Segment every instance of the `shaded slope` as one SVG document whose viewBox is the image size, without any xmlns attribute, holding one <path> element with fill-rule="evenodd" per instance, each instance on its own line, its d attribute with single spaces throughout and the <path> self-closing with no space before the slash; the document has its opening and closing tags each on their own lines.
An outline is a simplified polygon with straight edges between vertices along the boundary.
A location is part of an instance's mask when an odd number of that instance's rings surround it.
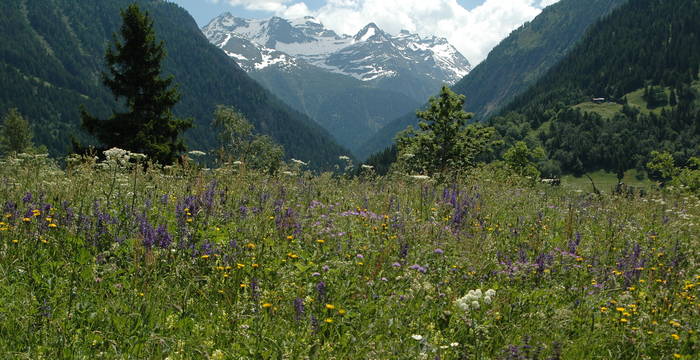
<svg viewBox="0 0 700 360">
<path fill-rule="evenodd" d="M 91 112 L 106 116 L 115 105 L 110 93 L 101 85 L 99 74 L 103 66 L 104 51 L 121 21 L 119 10 L 133 1 L 125 0 L 74 1 L 68 0 L 6 0 L 0 6 L 4 16 L 0 20 L 0 79 L 4 83 L 0 95 L 0 112 L 15 106 L 30 119 L 35 130 L 37 141 L 48 146 L 52 154 L 59 155 L 67 150 L 70 134 L 76 134 L 85 141 L 86 135 L 79 132 L 78 106 L 84 103 Z M 285 147 L 288 156 L 310 161 L 316 166 L 328 166 L 336 162 L 338 156 L 346 152 L 331 139 L 328 133 L 304 115 L 291 109 L 251 79 L 220 50 L 208 42 L 188 13 L 176 5 L 167 2 L 151 0 L 136 1 L 153 17 L 158 38 L 165 41 L 168 55 L 164 63 L 164 73 L 174 75 L 182 93 L 182 99 L 175 109 L 176 115 L 195 118 L 195 128 L 185 134 L 190 147 L 206 150 L 216 146 L 216 135 L 209 126 L 215 105 L 222 104 L 235 106 L 247 116 L 259 131 L 270 135 Z"/>
</svg>

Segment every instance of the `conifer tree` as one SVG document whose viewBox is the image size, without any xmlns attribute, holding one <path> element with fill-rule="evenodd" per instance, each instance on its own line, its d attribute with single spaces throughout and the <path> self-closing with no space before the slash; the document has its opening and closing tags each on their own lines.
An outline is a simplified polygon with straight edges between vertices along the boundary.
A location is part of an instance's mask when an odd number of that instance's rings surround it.
<svg viewBox="0 0 700 360">
<path fill-rule="evenodd" d="M 458 174 L 474 166 L 478 157 L 494 145 L 495 129 L 475 124 L 467 126 L 467 122 L 473 115 L 463 110 L 465 97 L 454 93 L 445 85 L 438 96 L 430 99 L 429 107 L 424 111 L 418 111 L 417 115 L 421 120 L 417 130 L 410 127 L 398 135 L 396 140 L 399 156 L 399 166 L 403 167 L 405 171 L 432 176 L 438 174 Z"/>
<path fill-rule="evenodd" d="M 152 21 L 147 13 L 141 11 L 135 3 L 121 12 L 123 23 L 120 30 L 121 40 L 115 34 L 113 43 L 106 51 L 105 59 L 108 71 L 102 74 L 102 83 L 111 90 L 117 101 L 123 100 L 126 112 L 115 111 L 109 119 L 101 120 L 89 114 L 82 108 L 81 113 L 83 127 L 107 147 L 116 147 L 135 152 L 147 154 L 149 158 L 162 164 L 172 163 L 180 153 L 186 150 L 180 134 L 193 125 L 191 119 L 177 119 L 172 112 L 172 108 L 179 100 L 180 96 L 177 88 L 172 86 L 173 77 L 161 78 L 161 63 L 166 54 L 163 42 L 156 39 Z"/>
</svg>

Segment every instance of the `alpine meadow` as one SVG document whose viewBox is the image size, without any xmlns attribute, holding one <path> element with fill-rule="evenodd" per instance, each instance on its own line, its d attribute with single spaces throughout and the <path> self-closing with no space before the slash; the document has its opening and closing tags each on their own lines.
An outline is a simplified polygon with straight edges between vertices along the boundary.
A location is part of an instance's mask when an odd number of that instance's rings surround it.
<svg viewBox="0 0 700 360">
<path fill-rule="evenodd" d="M 201 1 L 197 0 L 3 0 L 0 4 L 0 276 L 0 359 L 230 359 L 611 360 L 700 360 L 700 3 L 696 0 L 474 0 L 352 0 Z"/>
</svg>

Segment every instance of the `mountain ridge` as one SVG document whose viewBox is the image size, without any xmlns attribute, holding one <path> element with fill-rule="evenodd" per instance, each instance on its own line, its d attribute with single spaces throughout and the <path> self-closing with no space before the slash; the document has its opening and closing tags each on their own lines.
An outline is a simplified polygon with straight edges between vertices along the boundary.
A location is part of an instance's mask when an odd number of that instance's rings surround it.
<svg viewBox="0 0 700 360">
<path fill-rule="evenodd" d="M 0 21 L 0 79 L 4 85 L 0 91 L 0 112 L 16 106 L 30 121 L 35 131 L 37 143 L 46 145 L 53 156 L 60 156 L 70 150 L 70 133 L 85 143 L 90 139 L 80 128 L 79 105 L 84 104 L 89 112 L 103 118 L 108 116 L 112 109 L 119 106 L 100 80 L 100 73 L 103 69 L 105 48 L 121 24 L 119 11 L 135 1 L 120 0 L 81 2 L 65 0 L 38 0 L 34 1 L 6 0 L 0 6 L 4 15 Z M 259 132 L 269 135 L 284 146 L 288 156 L 312 162 L 313 166 L 329 168 L 336 164 L 338 156 L 348 154 L 346 150 L 336 144 L 327 132 L 306 116 L 290 108 L 250 78 L 226 55 L 208 42 L 193 19 L 184 9 L 170 2 L 147 0 L 137 0 L 138 4 L 152 16 L 158 40 L 164 40 L 168 54 L 163 63 L 164 76 L 174 75 L 182 94 L 181 100 L 173 110 L 178 117 L 194 117 L 195 127 L 184 134 L 189 146 L 202 150 L 209 150 L 217 146 L 216 135 L 210 124 L 215 106 L 221 104 L 234 106 L 244 113 Z"/>
<path fill-rule="evenodd" d="M 481 63 L 452 87 L 454 92 L 465 95 L 465 110 L 474 114 L 476 122 L 486 120 L 518 95 L 524 91 L 567 54 L 597 20 L 607 15 L 628 0 L 593 0 L 586 2 L 575 0 L 563 0 L 547 7 L 534 19 L 515 30 L 497 45 Z M 365 158 L 391 145 L 396 134 L 410 125 L 415 126 L 418 120 L 413 111 L 393 120 L 359 147 L 364 150 L 356 154 L 360 158 Z"/>
</svg>

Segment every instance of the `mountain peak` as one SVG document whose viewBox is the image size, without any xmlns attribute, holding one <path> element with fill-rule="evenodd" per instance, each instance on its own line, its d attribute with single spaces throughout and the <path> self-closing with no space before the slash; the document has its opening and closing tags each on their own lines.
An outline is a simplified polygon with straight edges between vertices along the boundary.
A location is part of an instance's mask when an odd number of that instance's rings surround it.
<svg viewBox="0 0 700 360">
<path fill-rule="evenodd" d="M 355 35 L 354 39 L 359 42 L 372 41 L 383 41 L 387 40 L 384 32 L 373 22 L 367 25 Z"/>
</svg>

